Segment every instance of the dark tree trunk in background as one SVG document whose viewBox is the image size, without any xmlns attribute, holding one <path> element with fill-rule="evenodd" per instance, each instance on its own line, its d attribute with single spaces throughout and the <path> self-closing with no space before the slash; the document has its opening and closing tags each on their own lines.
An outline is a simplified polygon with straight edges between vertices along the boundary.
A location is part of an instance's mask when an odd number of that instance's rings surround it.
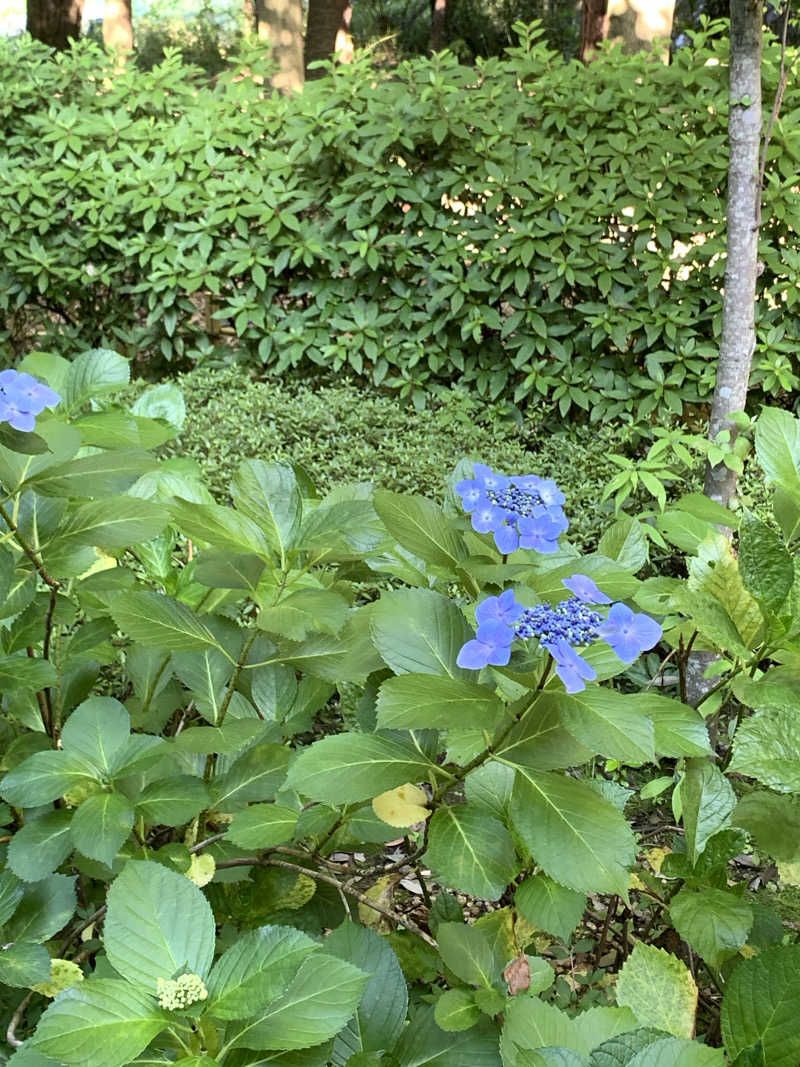
<svg viewBox="0 0 800 1067">
<path fill-rule="evenodd" d="M 32 37 L 59 50 L 64 50 L 69 47 L 71 40 L 76 39 L 80 36 L 83 0 L 27 0 L 26 28 Z"/>
<path fill-rule="evenodd" d="M 658 39 L 665 42 L 663 57 L 667 62 L 669 55 L 669 40 L 671 35 L 674 12 L 674 0 L 584 0 L 582 18 L 580 57 L 585 62 L 591 60 L 592 54 L 603 41 L 621 42 L 624 52 L 631 53 L 651 48 L 654 40 Z"/>
<path fill-rule="evenodd" d="M 728 197 L 727 202 L 727 254 L 724 287 L 722 330 L 716 383 L 710 418 L 709 437 L 713 439 L 721 429 L 730 429 L 732 442 L 738 430 L 726 417 L 731 412 L 744 409 L 755 342 L 755 309 L 761 190 L 759 178 L 759 156 L 761 143 L 762 111 L 761 100 L 762 0 L 731 0 L 731 28 Z M 707 468 L 704 489 L 706 495 L 726 506 L 735 495 L 738 475 L 722 464 Z"/>
<path fill-rule="evenodd" d="M 103 40 L 106 48 L 118 50 L 123 57 L 132 51 L 134 42 L 131 0 L 105 0 L 104 13 L 102 28 Z"/>
<path fill-rule="evenodd" d="M 441 51 L 445 46 L 446 0 L 431 0 L 431 26 L 429 42 L 430 51 L 434 52 Z"/>
<path fill-rule="evenodd" d="M 605 38 L 607 29 L 607 14 L 608 0 L 584 0 L 582 10 L 580 53 L 580 59 L 585 62 L 591 58 L 591 54 Z"/>
<path fill-rule="evenodd" d="M 273 57 L 280 68 L 271 80 L 274 88 L 287 92 L 301 90 L 303 83 L 303 21 L 302 0 L 255 0 L 255 6 L 258 36 L 270 44 Z"/>
<path fill-rule="evenodd" d="M 352 61 L 352 42 L 350 36 L 350 26 L 351 8 L 349 0 L 309 0 L 308 14 L 305 39 L 305 77 L 310 80 L 324 75 L 323 69 L 309 70 L 309 65 L 314 62 L 329 59 L 339 52 L 341 61 L 348 62 Z"/>
</svg>

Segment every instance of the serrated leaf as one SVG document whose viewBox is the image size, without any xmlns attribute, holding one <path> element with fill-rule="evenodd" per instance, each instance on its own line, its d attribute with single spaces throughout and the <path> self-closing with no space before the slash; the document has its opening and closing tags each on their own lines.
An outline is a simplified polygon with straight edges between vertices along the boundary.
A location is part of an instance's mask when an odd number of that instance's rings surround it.
<svg viewBox="0 0 800 1067">
<path fill-rule="evenodd" d="M 446 1033 L 436 1023 L 433 1007 L 426 1006 L 415 1013 L 412 1025 L 406 1027 L 393 1051 L 398 1067 L 501 1067 L 498 1045 L 499 1033 L 498 1026 L 485 1018 L 469 1030 L 458 1033 Z"/>
<path fill-rule="evenodd" d="M 426 860 L 442 883 L 454 889 L 488 900 L 497 900 L 519 871 L 519 865 L 510 833 L 502 823 L 485 812 L 465 804 L 441 808 L 436 812 L 430 822 Z"/>
<path fill-rule="evenodd" d="M 554 1006 L 534 997 L 515 996 L 508 1001 L 503 1028 L 502 1045 L 505 1060 L 506 1049 L 510 1045 L 519 1050 L 535 1050 L 554 1046 L 566 1048 L 585 1056 L 589 1050 L 570 1017 Z"/>
<path fill-rule="evenodd" d="M 83 855 L 96 860 L 110 867 L 120 848 L 129 835 L 134 823 L 134 809 L 127 797 L 118 792 L 106 792 L 90 797 L 82 803 L 74 813 L 70 831 L 74 845 Z"/>
<path fill-rule="evenodd" d="M 538 773 L 518 768 L 512 803 L 512 819 L 515 827 L 539 866 L 554 880 L 578 892 L 607 892 L 627 896 L 629 881 L 628 869 L 634 862 L 636 851 L 635 841 L 628 822 L 617 809 L 586 784 L 566 776 L 552 773 Z"/>
<path fill-rule="evenodd" d="M 672 1037 L 654 1042 L 645 1049 L 636 1054 L 630 1062 L 628 1067 L 724 1067 L 725 1059 L 721 1049 L 700 1045 L 693 1041 Z"/>
<path fill-rule="evenodd" d="M 4 870 L 0 875 L 0 926 L 4 925 L 13 915 L 24 896 L 24 887 L 11 870 Z"/>
<path fill-rule="evenodd" d="M 757 956 L 740 962 L 727 983 L 722 1005 L 721 1024 L 725 1048 L 732 1060 L 748 1052 L 755 1052 L 761 1062 L 772 1067 L 795 1067 L 800 1059 L 800 1029 L 797 1018 L 797 1005 L 800 1000 L 800 946 L 790 945 L 766 950 Z"/>
<path fill-rule="evenodd" d="M 211 784 L 211 802 L 219 811 L 232 811 L 252 801 L 270 801 L 277 790 L 283 785 L 291 753 L 287 747 L 269 742 L 264 742 L 250 748 L 235 760 L 229 770 L 215 778 Z"/>
<path fill-rule="evenodd" d="M 246 460 L 238 469 L 232 484 L 232 493 L 236 508 L 259 526 L 264 533 L 271 548 L 277 553 L 283 565 L 287 554 L 295 545 L 299 531 L 302 515 L 302 500 L 295 473 L 290 467 L 258 460 Z"/>
<path fill-rule="evenodd" d="M 25 886 L 25 894 L 11 918 L 6 921 L 5 936 L 11 940 L 44 942 L 50 939 L 69 922 L 76 908 L 75 879 L 64 874 L 53 874 L 37 882 Z"/>
<path fill-rule="evenodd" d="M 777 861 L 779 866 L 800 864 L 800 798 L 763 791 L 755 791 L 740 798 L 733 816 L 734 825 L 742 827 L 755 839 L 759 849 Z"/>
<path fill-rule="evenodd" d="M 480 929 L 462 922 L 444 922 L 439 924 L 437 935 L 439 951 L 443 961 L 458 978 L 471 985 L 489 989 L 499 980 L 503 965 L 506 961 L 496 954 L 490 941 Z"/>
<path fill-rule="evenodd" d="M 141 1052 L 169 1023 L 169 1016 L 159 1009 L 154 999 L 123 981 L 112 979 L 93 979 L 78 984 L 64 991 L 47 1009 L 41 1017 L 32 1041 L 36 1049 L 72 1067 L 123 1067 Z"/>
<path fill-rule="evenodd" d="M 742 519 L 739 530 L 738 562 L 744 588 L 771 611 L 776 613 L 786 600 L 794 582 L 794 567 L 792 558 L 778 534 L 765 523 L 748 513 Z"/>
<path fill-rule="evenodd" d="M 761 467 L 769 481 L 791 494 L 800 495 L 800 422 L 788 411 L 777 408 L 763 408 L 756 423 L 755 438 L 756 453 Z"/>
<path fill-rule="evenodd" d="M 639 942 L 622 967 L 617 983 L 617 1003 L 630 1008 L 643 1027 L 650 1027 L 665 1031 L 677 1037 L 691 1037 L 694 1031 L 698 992 L 696 984 L 691 974 L 682 962 L 662 949 Z"/>
<path fill-rule="evenodd" d="M 119 390 L 127 386 L 130 380 L 130 369 L 128 361 L 113 350 L 102 348 L 95 348 L 83 352 L 71 362 L 64 385 L 63 401 L 67 409 L 72 410 L 91 397 L 96 397 Z"/>
<path fill-rule="evenodd" d="M 26 988 L 47 979 L 50 974 L 50 955 L 42 945 L 28 942 L 14 942 L 0 946 L 0 984 L 16 988 Z"/>
<path fill-rule="evenodd" d="M 707 841 L 716 833 L 728 825 L 736 803 L 736 798 L 730 783 L 714 764 L 707 760 L 693 759 L 687 761 L 685 775 L 680 784 L 680 792 L 687 851 L 694 865 L 705 848 Z"/>
<path fill-rule="evenodd" d="M 740 724 L 735 734 L 733 756 L 728 769 L 755 778 L 763 784 L 779 792 L 800 792 L 800 732 L 797 727 L 797 708 L 784 708 L 759 711 Z"/>
<path fill-rule="evenodd" d="M 390 677 L 381 685 L 376 705 L 378 727 L 384 729 L 485 729 L 491 733 L 501 720 L 504 710 L 502 703 L 489 687 L 464 682 L 458 679 L 427 674 L 403 674 Z"/>
<path fill-rule="evenodd" d="M 194 651 L 212 647 L 221 650 L 219 643 L 209 627 L 187 606 L 169 597 L 151 591 L 137 591 L 120 597 L 114 601 L 111 611 L 117 625 L 132 639 L 144 646 L 169 651 Z"/>
<path fill-rule="evenodd" d="M 260 527 L 248 517 L 231 508 L 216 504 L 201 504 L 178 498 L 171 503 L 170 512 L 172 520 L 184 534 L 196 540 L 206 542 L 216 549 L 230 549 L 235 553 L 246 552 L 265 558 L 270 558 L 270 545 Z"/>
<path fill-rule="evenodd" d="M 320 1043 L 335 1035 L 346 1023 L 358 1006 L 369 976 L 351 964 L 324 953 L 316 953 L 304 961 L 283 995 L 260 1009 L 255 1017 L 232 1028 L 229 1038 L 229 1047 L 288 1050 L 306 1048 Z"/>
<path fill-rule="evenodd" d="M 58 678 L 56 670 L 49 661 L 29 658 L 24 655 L 0 657 L 0 687 L 4 690 L 12 688 L 22 690 L 39 690 L 55 684 Z"/>
<path fill-rule="evenodd" d="M 628 1007 L 606 1006 L 598 1006 L 579 1012 L 573 1019 L 574 1026 L 590 1050 L 594 1049 L 613 1037 L 638 1030 L 640 1025 L 633 1012 Z"/>
<path fill-rule="evenodd" d="M 291 840 L 293 835 L 299 814 L 297 810 L 273 803 L 252 805 L 235 815 L 226 835 L 226 839 L 243 848 L 250 850 L 260 850 L 267 849 Z"/>
<path fill-rule="evenodd" d="M 456 665 L 457 656 L 464 644 L 472 635 L 463 616 L 453 601 L 435 591 L 420 589 L 403 589 L 384 594 L 374 608 L 371 617 L 372 634 L 376 649 L 389 667 L 398 674 L 430 674 L 465 680 L 474 675 Z"/>
<path fill-rule="evenodd" d="M 443 1030 L 449 1032 L 458 1032 L 470 1029 L 481 1017 L 481 1010 L 477 1005 L 471 992 L 465 989 L 451 989 L 444 992 L 436 1001 L 434 1007 L 434 1014 L 437 1025 Z"/>
<path fill-rule="evenodd" d="M 78 706 L 70 715 L 63 728 L 61 738 L 63 750 L 68 754 L 73 754 L 88 761 L 106 774 L 110 773 L 116 758 L 130 737 L 130 717 L 122 704 L 110 697 L 90 697 Z"/>
<path fill-rule="evenodd" d="M 122 493 L 129 489 L 140 476 L 153 467 L 155 460 L 145 452 L 133 451 L 108 451 L 76 459 L 51 467 L 27 480 L 25 484 L 35 489 L 37 493 L 48 496 L 98 498 Z"/>
<path fill-rule="evenodd" d="M 587 900 L 586 896 L 556 882 L 541 873 L 528 878 L 519 885 L 515 893 L 515 907 L 526 920 L 538 928 L 558 937 L 567 944 L 582 917 L 586 907 Z"/>
<path fill-rule="evenodd" d="M 393 535 L 401 546 L 428 563 L 453 573 L 468 554 L 465 543 L 439 506 L 421 496 L 408 494 L 399 494 L 381 490 L 374 494 L 374 506 L 389 533 Z"/>
<path fill-rule="evenodd" d="M 136 799 L 136 813 L 149 825 L 183 826 L 210 804 L 209 791 L 202 780 L 192 775 L 177 775 L 148 783 L 138 795 Z"/>
<path fill-rule="evenodd" d="M 47 804 L 61 797 L 68 791 L 97 781 L 101 772 L 84 758 L 76 754 L 55 750 L 46 750 L 33 754 L 8 773 L 0 782 L 0 795 L 11 804 L 18 807 L 32 807 Z"/>
<path fill-rule="evenodd" d="M 555 704 L 560 720 L 575 738 L 605 756 L 633 766 L 655 761 L 653 722 L 644 714 L 640 704 L 628 699 L 627 695 L 609 688 L 594 686 L 585 689 L 579 694 L 553 694 L 550 698 Z"/>
<path fill-rule="evenodd" d="M 684 887 L 670 902 L 669 912 L 673 925 L 682 938 L 712 967 L 719 969 L 723 962 L 737 954 L 745 943 L 753 923 L 753 912 L 749 904 L 730 892 L 704 887 L 700 890 Z"/>
<path fill-rule="evenodd" d="M 72 812 L 56 809 L 28 822 L 16 832 L 8 846 L 7 860 L 11 870 L 25 882 L 38 882 L 53 872 L 66 858 L 72 850 L 70 831 Z"/>
<path fill-rule="evenodd" d="M 55 553 L 76 546 L 88 546 L 119 549 L 155 538 L 166 526 L 168 518 L 166 511 L 160 504 L 127 495 L 117 495 L 82 504 L 75 508 L 59 527 L 57 536 L 46 545 L 43 553 L 45 560 Z"/>
<path fill-rule="evenodd" d="M 292 593 L 276 606 L 262 609 L 258 618 L 258 627 L 269 633 L 281 635 L 292 640 L 303 640 L 310 632 L 320 632 L 335 635 L 342 629 L 350 611 L 347 601 L 337 593 L 322 589 L 301 589 Z"/>
<path fill-rule="evenodd" d="M 210 908 L 201 890 L 183 876 L 153 862 L 129 861 L 107 892 L 108 909 L 104 925 L 104 942 L 108 960 L 117 972 L 129 981 L 155 994 L 158 978 L 170 978 L 177 974 L 192 973 L 204 978 L 208 973 L 215 949 L 215 922 Z"/>
</svg>

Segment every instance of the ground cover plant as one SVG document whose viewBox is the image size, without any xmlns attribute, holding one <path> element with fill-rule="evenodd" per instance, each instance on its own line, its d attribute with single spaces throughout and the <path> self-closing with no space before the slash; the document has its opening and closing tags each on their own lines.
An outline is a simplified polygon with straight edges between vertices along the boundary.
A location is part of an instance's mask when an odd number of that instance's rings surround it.
<svg viewBox="0 0 800 1067">
<path fill-rule="evenodd" d="M 246 1064 L 475 1067 L 758 1064 L 792 1067 L 800 1055 L 795 1005 L 800 978 L 798 935 L 750 887 L 798 883 L 800 756 L 795 717 L 800 625 L 796 549 L 800 520 L 800 421 L 782 409 L 765 409 L 754 429 L 757 457 L 773 488 L 774 526 L 691 494 L 664 511 L 656 532 L 686 555 L 687 579 L 647 573 L 651 525 L 632 515 L 610 523 L 594 552 L 580 552 L 569 541 L 570 501 L 544 471 L 499 471 L 489 456 L 458 461 L 441 500 L 345 482 L 320 495 L 305 468 L 248 458 L 233 475 L 230 505 L 216 503 L 191 464 L 153 455 L 178 431 L 183 407 L 175 385 L 155 387 L 122 405 L 130 367 L 119 354 L 96 348 L 68 361 L 40 352 L 0 378 L 2 799 L 0 980 L 14 1067 Z M 705 691 L 692 707 L 685 688 L 687 657 L 698 649 L 715 653 Z M 717 526 L 736 528 L 733 547 Z"/>
<path fill-rule="evenodd" d="M 438 389 L 459 382 L 486 399 L 501 397 L 521 407 L 540 399 L 558 411 L 603 421 L 622 413 L 640 420 L 711 399 L 720 320 L 727 154 L 727 37 L 717 31 L 699 31 L 668 67 L 647 55 L 605 55 L 588 66 L 566 63 L 537 39 L 538 30 L 519 26 L 520 45 L 472 69 L 448 55 L 414 59 L 390 72 L 375 72 L 368 58 L 338 69 L 291 100 L 265 90 L 263 57 L 249 52 L 212 86 L 175 56 L 149 71 L 112 71 L 90 43 L 55 58 L 29 40 L 0 43 L 0 304 L 3 334 L 19 356 L 36 347 L 74 353 L 103 344 L 139 359 L 149 374 L 206 360 L 238 360 L 276 372 L 327 370 L 353 374 L 422 405 Z M 796 125 L 800 89 L 789 78 L 767 159 L 760 255 L 758 340 L 751 384 L 771 397 L 797 386 Z M 764 92 L 771 95 L 779 78 L 778 44 L 765 47 Z"/>
</svg>

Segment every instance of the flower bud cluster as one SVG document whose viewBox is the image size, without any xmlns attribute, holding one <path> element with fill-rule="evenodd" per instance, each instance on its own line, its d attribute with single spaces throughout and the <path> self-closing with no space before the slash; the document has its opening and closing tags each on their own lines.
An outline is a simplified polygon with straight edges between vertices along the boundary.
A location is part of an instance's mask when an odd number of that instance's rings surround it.
<svg viewBox="0 0 800 1067">
<path fill-rule="evenodd" d="M 159 1005 L 164 1009 L 170 1011 L 178 1011 L 183 1010 L 192 1004 L 206 999 L 208 995 L 207 989 L 202 979 L 194 974 L 186 974 L 179 976 L 176 980 L 160 978 L 157 979 L 157 993 Z"/>
<path fill-rule="evenodd" d="M 576 597 L 571 597 L 553 606 L 546 602 L 531 608 L 525 608 L 514 628 L 516 636 L 523 639 L 537 637 L 546 649 L 563 639 L 574 647 L 590 645 L 599 634 L 599 629 L 603 621 L 601 615 Z"/>
</svg>

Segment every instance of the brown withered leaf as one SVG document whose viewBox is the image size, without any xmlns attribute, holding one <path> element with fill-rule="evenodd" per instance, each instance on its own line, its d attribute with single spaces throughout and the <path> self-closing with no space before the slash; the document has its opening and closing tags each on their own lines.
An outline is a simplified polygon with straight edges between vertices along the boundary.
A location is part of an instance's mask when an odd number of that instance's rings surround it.
<svg viewBox="0 0 800 1067">
<path fill-rule="evenodd" d="M 527 991 L 530 986 L 531 980 L 531 976 L 530 965 L 526 955 L 523 952 L 504 969 L 503 976 L 509 987 L 509 994 L 513 996 L 519 992 Z"/>
</svg>

